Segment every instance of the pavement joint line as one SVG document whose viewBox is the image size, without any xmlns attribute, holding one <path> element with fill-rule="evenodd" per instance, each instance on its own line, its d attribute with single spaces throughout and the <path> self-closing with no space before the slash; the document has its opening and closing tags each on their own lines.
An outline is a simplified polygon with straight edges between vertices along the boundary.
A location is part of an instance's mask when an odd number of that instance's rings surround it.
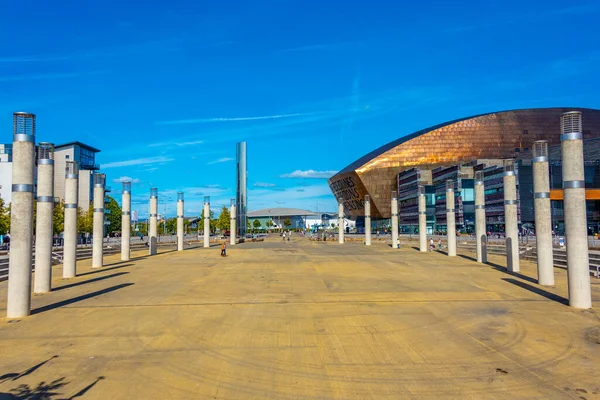
<svg viewBox="0 0 600 400">
<path fill-rule="evenodd" d="M 379 303 L 396 303 L 400 304 L 423 303 L 483 303 L 512 302 L 528 302 L 535 303 L 554 302 L 549 299 L 533 299 L 525 298 L 521 299 L 517 298 L 511 299 L 465 300 L 446 300 L 442 299 L 438 300 L 365 300 L 333 301 L 297 302 L 283 300 L 270 302 L 251 302 L 245 303 L 233 302 L 211 303 L 182 303 L 146 305 L 133 305 L 79 306 L 65 306 L 60 308 L 65 309 L 83 309 L 106 308 L 139 308 L 162 307 L 190 307 L 213 306 L 218 306 L 237 305 L 244 306 L 267 305 L 303 305 L 326 304 L 359 304 L 364 303 L 368 304 Z"/>
</svg>

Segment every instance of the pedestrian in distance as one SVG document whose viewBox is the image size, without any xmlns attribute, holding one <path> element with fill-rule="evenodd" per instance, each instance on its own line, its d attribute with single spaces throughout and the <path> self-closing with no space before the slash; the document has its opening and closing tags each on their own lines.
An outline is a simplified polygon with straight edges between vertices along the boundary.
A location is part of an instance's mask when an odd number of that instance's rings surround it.
<svg viewBox="0 0 600 400">
<path fill-rule="evenodd" d="M 223 242 L 221 248 L 221 257 L 227 257 L 226 250 L 226 242 Z"/>
<path fill-rule="evenodd" d="M 434 249 L 434 241 L 432 237 L 430 240 L 430 251 L 432 251 L 433 253 Z"/>
</svg>

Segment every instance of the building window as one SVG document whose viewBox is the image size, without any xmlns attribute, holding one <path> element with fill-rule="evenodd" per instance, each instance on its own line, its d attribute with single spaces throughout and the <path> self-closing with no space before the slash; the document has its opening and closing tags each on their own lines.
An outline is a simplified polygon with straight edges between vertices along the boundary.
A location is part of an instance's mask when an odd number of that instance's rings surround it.
<svg viewBox="0 0 600 400">
<path fill-rule="evenodd" d="M 526 128 L 524 131 L 523 129 L 523 134 L 526 135 L 528 134 L 528 130 Z"/>
<path fill-rule="evenodd" d="M 66 155 L 65 157 L 66 159 L 70 159 L 70 155 Z"/>
<path fill-rule="evenodd" d="M 515 148 L 515 152 L 518 152 L 516 153 L 520 152 L 520 148 Z"/>
</svg>

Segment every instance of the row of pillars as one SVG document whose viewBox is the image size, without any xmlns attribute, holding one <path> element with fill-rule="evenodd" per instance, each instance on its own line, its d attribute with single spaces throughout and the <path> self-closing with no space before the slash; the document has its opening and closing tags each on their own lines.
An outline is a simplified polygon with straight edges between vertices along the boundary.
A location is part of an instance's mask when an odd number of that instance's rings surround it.
<svg viewBox="0 0 600 400">
<path fill-rule="evenodd" d="M 581 112 L 568 112 L 561 116 L 561 140 L 565 227 L 568 277 L 569 305 L 575 308 L 587 309 L 592 307 L 589 266 L 583 149 Z M 537 247 L 537 266 L 538 284 L 546 286 L 554 286 L 554 276 L 549 173 L 548 141 L 535 141 L 533 148 L 534 204 Z M 503 176 L 507 269 L 511 273 L 520 273 L 517 198 L 515 167 L 513 160 L 505 160 Z M 475 176 L 475 219 L 477 263 L 487 263 L 487 242 L 484 176 L 483 171 L 476 171 Z M 456 256 L 456 237 L 454 181 L 449 179 L 446 183 L 447 255 L 451 257 Z M 426 194 L 424 185 L 418 186 L 419 248 L 421 252 L 427 252 Z M 398 248 L 398 206 L 397 193 L 393 191 L 391 200 L 392 222 L 392 248 Z M 371 245 L 371 226 L 370 197 L 365 195 L 365 245 Z M 338 216 L 343 221 L 343 204 L 339 203 Z M 343 243 L 343 226 L 340 222 L 340 230 L 339 241 Z"/>
<path fill-rule="evenodd" d="M 149 255 L 157 255 L 158 192 L 157 188 L 151 188 L 149 206 L 150 210 L 149 217 Z M 184 192 L 178 192 L 177 197 L 177 250 L 181 252 L 184 248 Z M 205 195 L 203 207 L 203 227 L 204 231 L 203 240 L 203 247 L 207 248 L 210 247 L 210 197 Z M 231 199 L 230 210 L 230 245 L 236 245 L 236 210 L 235 199 Z M 123 195 L 123 224 L 130 224 L 130 191 L 125 192 L 124 186 Z M 129 248 L 129 233 L 127 236 L 127 248 Z M 122 261 L 129 260 L 122 254 Z M 125 238 L 123 235 L 123 250 L 125 247 Z"/>
<path fill-rule="evenodd" d="M 51 291 L 52 269 L 53 222 L 54 194 L 54 144 L 45 142 L 35 145 L 36 119 L 34 114 L 19 112 L 13 114 L 13 160 L 11 218 L 11 248 L 9 256 L 8 296 L 7 301 L 7 318 L 16 318 L 30 315 L 31 303 L 33 236 L 33 213 L 35 165 L 37 160 L 37 204 L 35 258 L 35 276 L 32 289 L 36 293 L 46 293 Z M 67 161 L 65 169 L 65 194 L 63 268 L 63 278 L 72 278 L 76 276 L 77 225 L 78 211 L 78 163 Z M 102 267 L 102 244 L 104 229 L 104 202 L 105 176 L 101 174 L 94 174 L 94 196 L 93 267 Z"/>
</svg>

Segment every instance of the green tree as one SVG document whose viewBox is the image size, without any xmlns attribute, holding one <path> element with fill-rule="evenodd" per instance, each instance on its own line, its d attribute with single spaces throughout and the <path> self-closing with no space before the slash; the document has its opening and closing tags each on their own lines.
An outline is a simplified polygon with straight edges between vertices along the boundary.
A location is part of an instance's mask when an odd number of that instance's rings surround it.
<svg viewBox="0 0 600 400">
<path fill-rule="evenodd" d="M 289 218 L 286 218 L 283 223 L 286 228 L 290 226 L 292 224 Z"/>
<path fill-rule="evenodd" d="M 256 218 L 253 222 L 253 226 L 255 229 L 259 229 L 261 226 L 261 222 L 257 219 Z"/>
<path fill-rule="evenodd" d="M 230 214 L 229 210 L 226 206 L 222 206 L 221 213 L 218 219 L 216 224 L 217 228 L 223 232 L 229 230 L 230 226 Z"/>
<path fill-rule="evenodd" d="M 272 220 L 267 220 L 266 223 L 265 223 L 270 233 L 270 228 L 274 225 Z"/>
<path fill-rule="evenodd" d="M 121 208 L 114 198 L 107 196 L 108 200 L 108 204 L 105 206 L 107 211 L 106 218 L 110 224 L 107 227 L 107 233 L 111 234 L 114 232 L 121 232 L 121 227 L 122 213 Z"/>
<path fill-rule="evenodd" d="M 1 197 L 0 200 L 0 234 L 4 235 L 7 234 L 10 229 L 10 204 L 6 206 L 4 201 Z"/>
<path fill-rule="evenodd" d="M 63 201 L 59 202 L 61 203 L 55 204 L 53 212 L 53 233 L 55 234 L 59 234 L 63 232 L 64 230 L 64 203 Z"/>
<path fill-rule="evenodd" d="M 93 233 L 93 209 L 91 204 L 87 212 L 82 209 L 84 208 L 78 207 L 78 229 L 77 227 L 79 233 Z"/>
</svg>

